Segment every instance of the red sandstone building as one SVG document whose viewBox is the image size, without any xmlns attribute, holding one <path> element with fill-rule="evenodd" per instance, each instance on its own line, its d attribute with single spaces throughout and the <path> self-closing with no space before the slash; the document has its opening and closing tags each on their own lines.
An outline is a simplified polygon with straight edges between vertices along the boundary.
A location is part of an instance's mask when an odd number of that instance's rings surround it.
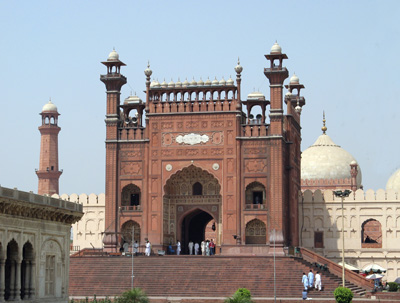
<svg viewBox="0 0 400 303">
<path fill-rule="evenodd" d="M 236 84 L 232 79 L 226 80 L 159 83 L 150 79 L 152 72 L 149 67 L 145 70 L 146 82 L 146 102 L 133 95 L 120 103 L 120 90 L 127 80 L 121 73 L 121 67 L 125 65 L 114 50 L 103 64 L 107 67 L 107 74 L 100 77 L 107 90 L 106 137 L 106 209 L 104 243 L 105 250 L 114 251 L 120 246 L 121 239 L 130 240 L 133 227 L 136 240 L 143 244 L 148 238 L 154 249 L 164 248 L 180 239 L 184 250 L 190 240 L 198 243 L 205 238 L 213 238 L 217 245 L 217 253 L 227 254 L 246 253 L 267 254 L 274 245 L 280 253 L 285 245 L 299 245 L 298 218 L 298 196 L 300 189 L 300 146 L 301 138 L 300 115 L 305 99 L 300 96 L 301 85 L 297 76 L 293 76 L 287 86 L 289 92 L 283 97 L 284 80 L 288 77 L 288 71 L 282 64 L 287 57 L 276 42 L 266 57 L 270 65 L 263 71 L 270 83 L 270 101 L 259 93 L 250 94 L 246 100 L 241 100 L 241 76 L 242 68 L 239 63 L 235 68 Z M 253 118 L 257 107 L 260 114 Z"/>
</svg>

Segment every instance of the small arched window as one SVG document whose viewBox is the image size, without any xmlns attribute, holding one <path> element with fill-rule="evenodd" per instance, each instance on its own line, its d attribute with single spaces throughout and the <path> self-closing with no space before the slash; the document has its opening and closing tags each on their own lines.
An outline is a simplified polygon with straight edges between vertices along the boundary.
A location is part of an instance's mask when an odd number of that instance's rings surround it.
<svg viewBox="0 0 400 303">
<path fill-rule="evenodd" d="M 253 182 L 247 186 L 246 189 L 245 193 L 246 197 L 246 209 L 264 209 L 266 204 L 266 191 L 264 185 L 258 182 Z"/>
<path fill-rule="evenodd" d="M 382 246 L 382 231 L 380 222 L 374 219 L 369 219 L 362 224 L 362 247 L 365 248 L 381 248 Z"/>
<path fill-rule="evenodd" d="M 122 191 L 121 201 L 121 205 L 124 206 L 129 206 L 137 208 L 141 203 L 141 195 L 140 188 L 133 184 L 128 184 L 130 185 L 125 186 Z"/>
<path fill-rule="evenodd" d="M 202 195 L 203 193 L 203 188 L 201 183 L 199 182 L 197 182 L 193 184 L 193 195 Z"/>
</svg>

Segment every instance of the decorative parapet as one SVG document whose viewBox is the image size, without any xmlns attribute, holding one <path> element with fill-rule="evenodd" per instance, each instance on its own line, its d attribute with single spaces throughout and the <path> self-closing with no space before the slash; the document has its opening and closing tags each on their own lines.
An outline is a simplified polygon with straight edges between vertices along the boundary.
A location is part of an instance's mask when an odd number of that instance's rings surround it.
<svg viewBox="0 0 400 303">
<path fill-rule="evenodd" d="M 74 193 L 70 195 L 67 194 L 63 194 L 60 196 L 56 194 L 52 195 L 52 197 L 61 199 L 67 201 L 78 203 L 83 205 L 84 206 L 88 205 L 93 206 L 105 206 L 105 194 L 103 193 L 97 195 L 93 193 L 89 195 L 85 194 L 84 193 L 79 195 Z"/>
<path fill-rule="evenodd" d="M 237 95 L 237 87 L 234 85 L 208 85 L 210 86 L 165 87 L 167 88 L 157 87 L 151 87 L 148 97 L 149 101 L 149 114 L 169 113 L 188 112 L 205 112 L 236 111 Z"/>
<path fill-rule="evenodd" d="M 392 189 L 386 191 L 382 189 L 378 189 L 376 192 L 371 189 L 366 191 L 359 189 L 356 191 L 351 193 L 350 196 L 345 198 L 344 202 L 374 202 L 381 201 L 379 202 L 389 201 L 400 201 L 400 197 L 399 193 Z M 341 202 L 341 198 L 335 197 L 332 190 L 328 189 L 323 191 L 319 190 L 311 191 L 313 190 L 305 190 L 301 192 L 301 196 L 305 202 L 312 202 L 316 203 L 327 202 Z"/>
<path fill-rule="evenodd" d="M 323 188 L 323 187 L 333 189 L 344 189 L 351 188 L 351 178 L 345 178 L 343 179 L 301 179 L 301 187 L 305 189 L 310 189 Z"/>
<path fill-rule="evenodd" d="M 0 213 L 21 217 L 34 218 L 51 221 L 57 221 L 69 224 L 72 224 L 80 220 L 83 215 L 83 208 L 81 204 L 76 203 L 58 198 L 45 195 L 40 195 L 29 192 L 19 191 L 17 188 L 11 189 L 0 186 Z"/>
</svg>

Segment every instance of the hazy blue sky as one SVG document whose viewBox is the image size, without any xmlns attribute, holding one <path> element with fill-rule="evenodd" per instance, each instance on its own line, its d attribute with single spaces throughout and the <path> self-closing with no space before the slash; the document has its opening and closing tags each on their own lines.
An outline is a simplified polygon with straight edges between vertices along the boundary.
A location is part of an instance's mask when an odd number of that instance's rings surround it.
<svg viewBox="0 0 400 303">
<path fill-rule="evenodd" d="M 400 167 L 399 150 L 399 77 L 400 25 L 399 21 L 400 1 L 141 1 L 0 1 L 0 57 L 2 61 L 0 76 L 0 140 L 0 185 L 38 192 L 35 170 L 39 166 L 40 134 L 37 128 L 41 123 L 39 113 L 50 96 L 60 112 L 59 125 L 62 129 L 59 135 L 59 150 L 60 168 L 65 170 L 60 179 L 60 193 L 104 193 L 105 151 L 105 123 L 106 97 L 104 84 L 99 81 L 99 76 L 107 71 L 100 61 L 105 60 L 114 46 L 126 66 L 121 71 L 129 79 L 122 92 L 122 100 L 133 90 L 144 100 L 145 78 L 143 71 L 149 59 L 155 77 L 160 80 L 195 79 L 233 76 L 238 55 L 244 69 L 242 75 L 242 98 L 255 89 L 269 96 L 268 82 L 262 71 L 268 64 L 265 57 L 276 39 L 290 59 L 284 62 L 291 76 L 295 71 L 306 88 L 302 91 L 307 103 L 302 112 L 302 150 L 311 145 L 321 133 L 323 109 L 326 113 L 328 133 L 334 141 L 352 154 L 361 166 L 364 188 L 384 188 L 390 175 Z"/>
</svg>

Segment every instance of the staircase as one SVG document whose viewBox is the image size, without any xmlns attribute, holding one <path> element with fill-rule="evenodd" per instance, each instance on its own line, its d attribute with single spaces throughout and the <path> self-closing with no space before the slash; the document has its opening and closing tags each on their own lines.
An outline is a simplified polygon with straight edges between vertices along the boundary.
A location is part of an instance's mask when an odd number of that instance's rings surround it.
<svg viewBox="0 0 400 303">
<path fill-rule="evenodd" d="M 149 296 L 192 297 L 229 297 L 240 287 L 249 288 L 253 297 L 274 297 L 274 261 L 273 257 L 249 256 L 207 256 L 180 256 L 154 256 L 148 257 L 142 256 L 134 257 L 134 287 L 141 287 Z M 100 256 L 86 257 L 70 257 L 69 296 L 110 296 L 119 295 L 126 290 L 131 288 L 132 259 L 128 257 L 120 257 Z M 276 257 L 276 294 L 278 298 L 300 298 L 303 287 L 301 282 L 302 272 L 308 273 L 310 269 L 316 270 L 310 263 L 301 259 L 289 257 Z M 321 271 L 323 291 L 311 290 L 309 296 L 315 298 L 333 298 L 333 290 L 341 284 L 341 279 L 325 271 Z M 364 296 L 365 291 L 354 285 L 345 285 L 353 289 L 356 297 Z"/>
</svg>

